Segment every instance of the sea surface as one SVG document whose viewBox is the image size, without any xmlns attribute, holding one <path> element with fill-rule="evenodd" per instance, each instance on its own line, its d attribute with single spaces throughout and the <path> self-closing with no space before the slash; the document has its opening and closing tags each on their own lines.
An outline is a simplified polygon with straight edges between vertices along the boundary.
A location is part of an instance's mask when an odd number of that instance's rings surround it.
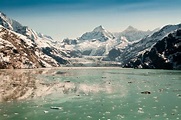
<svg viewBox="0 0 181 120">
<path fill-rule="evenodd" d="M 21 70 L 21 72 L 16 72 L 19 70 L 0 70 L 1 75 L 4 74 L 0 81 L 6 78 L 11 79 L 14 71 L 17 74 L 23 74 L 25 77 L 18 77 L 18 79 L 25 79 L 27 75 L 28 79 L 32 79 L 38 81 L 43 81 L 48 84 L 54 83 L 50 93 L 39 96 L 26 99 L 4 101 L 0 103 L 0 120 L 177 120 L 181 119 L 181 71 L 169 70 L 158 70 L 136 69 L 108 68 L 89 68 L 61 68 L 47 69 L 25 70 Z"/>
</svg>

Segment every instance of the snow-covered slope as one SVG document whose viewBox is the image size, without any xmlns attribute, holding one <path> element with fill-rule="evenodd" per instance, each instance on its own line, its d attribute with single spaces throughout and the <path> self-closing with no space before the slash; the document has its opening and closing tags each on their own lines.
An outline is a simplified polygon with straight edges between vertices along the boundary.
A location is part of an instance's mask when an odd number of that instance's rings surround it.
<svg viewBox="0 0 181 120">
<path fill-rule="evenodd" d="M 68 56 L 66 52 L 61 50 L 61 48 L 56 48 L 56 41 L 55 41 L 50 37 L 49 36 L 38 33 L 31 29 L 26 26 L 22 26 L 21 24 L 16 21 L 9 18 L 4 14 L 0 12 L 0 25 L 1 29 L 0 33 L 1 49 L 1 63 L 3 67 L 1 68 L 28 68 L 41 67 L 45 67 L 60 66 L 60 64 L 66 64 L 68 60 L 65 60 L 65 56 Z M 11 49 L 15 49 L 15 51 L 19 50 L 23 50 L 22 51 L 14 54 Z M 17 62 L 18 60 L 20 64 L 16 65 L 12 65 L 16 63 L 14 60 L 16 59 Z M 4 53 L 3 51 L 5 49 L 9 52 Z M 32 58 L 28 58 L 27 56 L 35 56 Z M 32 48 L 35 51 L 31 51 Z M 25 65 L 25 64 L 30 64 L 26 66 Z M 22 54 L 26 54 L 26 56 L 25 56 Z M 9 59 L 4 59 L 4 58 L 8 58 Z M 7 46 L 12 46 L 10 47 Z M 8 57 L 5 56 L 10 56 Z"/>
<path fill-rule="evenodd" d="M 153 33 L 157 30 L 159 29 L 156 29 L 152 31 L 149 30 L 145 31 L 139 30 L 131 26 L 130 26 L 122 32 L 114 33 L 114 35 L 118 38 L 122 36 L 126 37 L 126 39 L 130 42 L 136 41 L 141 39 Z"/>
<path fill-rule="evenodd" d="M 142 39 L 139 41 L 129 45 L 121 52 L 119 57 L 119 61 L 121 61 L 123 65 L 127 64 L 130 60 L 135 58 L 146 51 L 149 51 L 153 45 L 157 43 L 157 42 L 161 40 L 165 37 L 172 32 L 181 28 L 181 24 L 177 24 L 179 25 L 168 25 L 164 27 L 160 30 L 147 37 Z"/>
<path fill-rule="evenodd" d="M 101 26 L 97 26 L 93 31 L 89 32 L 87 32 L 80 37 L 76 39 L 64 39 L 62 43 L 62 47 L 63 47 L 68 50 L 72 52 L 70 53 L 76 53 L 77 55 L 81 55 L 79 56 L 80 58 L 82 54 L 83 55 L 90 56 L 104 56 L 108 54 L 110 50 L 117 46 L 125 46 L 129 43 L 127 41 L 123 41 L 122 38 L 117 39 L 113 34 L 109 32 L 104 28 Z M 75 56 L 75 54 L 73 55 Z"/>
<path fill-rule="evenodd" d="M 181 28 L 171 33 L 166 37 L 165 37 L 161 40 L 156 43 L 151 49 L 145 52 L 134 59 L 133 59 L 127 64 L 123 67 L 143 68 L 159 69 L 181 69 Z"/>
</svg>

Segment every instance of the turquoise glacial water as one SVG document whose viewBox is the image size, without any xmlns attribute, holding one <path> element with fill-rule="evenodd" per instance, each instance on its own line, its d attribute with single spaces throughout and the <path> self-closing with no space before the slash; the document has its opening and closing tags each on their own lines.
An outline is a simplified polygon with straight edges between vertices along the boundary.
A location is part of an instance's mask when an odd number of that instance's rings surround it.
<svg viewBox="0 0 181 120">
<path fill-rule="evenodd" d="M 69 120 L 136 120 L 177 120 L 181 119 L 181 71 L 157 70 L 128 69 L 114 68 L 57 68 L 55 69 L 41 69 L 39 73 L 34 74 L 31 76 L 35 76 L 37 80 L 42 80 L 48 83 L 59 82 L 65 84 L 65 88 L 61 91 L 52 92 L 51 94 L 44 96 L 26 100 L 20 100 L 5 102 L 0 102 L 0 120 Z M 52 109 L 52 107 L 56 108 L 58 109 Z M 151 94 L 145 94 L 146 92 Z"/>
</svg>

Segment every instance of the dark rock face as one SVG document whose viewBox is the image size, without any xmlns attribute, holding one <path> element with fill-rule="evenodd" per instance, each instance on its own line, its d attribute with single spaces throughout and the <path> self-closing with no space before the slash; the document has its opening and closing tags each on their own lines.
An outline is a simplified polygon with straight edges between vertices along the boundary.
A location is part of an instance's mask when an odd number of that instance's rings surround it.
<svg viewBox="0 0 181 120">
<path fill-rule="evenodd" d="M 46 48 L 42 48 L 42 52 L 47 55 L 56 60 L 58 63 L 62 64 L 66 64 L 69 62 L 67 61 L 61 57 L 53 53 L 58 51 L 55 51 L 55 48 L 51 48 L 47 47 Z"/>
<path fill-rule="evenodd" d="M 64 43 L 68 45 L 76 45 L 77 44 L 77 40 L 75 39 L 67 39 L 69 38 L 65 39 L 64 38 L 63 43 Z"/>
<path fill-rule="evenodd" d="M 152 47 L 150 51 L 146 51 L 145 53 L 140 55 L 135 59 L 132 60 L 127 64 L 123 67 L 143 68 L 156 69 L 181 69 L 181 29 L 178 30 L 170 34 L 166 37 L 159 41 Z"/>
<path fill-rule="evenodd" d="M 119 49 L 115 49 L 115 48 L 111 50 L 110 49 L 108 56 L 110 59 L 110 60 L 115 61 L 115 57 L 116 59 L 121 53 Z"/>
</svg>

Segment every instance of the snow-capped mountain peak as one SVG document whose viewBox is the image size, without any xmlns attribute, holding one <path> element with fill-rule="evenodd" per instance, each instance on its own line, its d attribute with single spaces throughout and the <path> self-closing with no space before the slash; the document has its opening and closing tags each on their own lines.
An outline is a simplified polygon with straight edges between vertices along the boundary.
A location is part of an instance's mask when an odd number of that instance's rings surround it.
<svg viewBox="0 0 181 120">
<path fill-rule="evenodd" d="M 97 32 L 105 31 L 105 28 L 101 25 L 97 27 L 92 31 Z"/>
<path fill-rule="evenodd" d="M 87 32 L 80 37 L 79 39 L 80 41 L 89 40 L 97 40 L 103 42 L 104 42 L 111 39 L 115 39 L 114 35 L 106 30 L 103 26 L 99 25 L 101 26 L 99 26 L 94 29 L 92 30 L 94 31 L 88 32 Z"/>
<path fill-rule="evenodd" d="M 3 16 L 5 17 L 6 15 L 0 11 L 0 17 L 4 17 Z"/>
<path fill-rule="evenodd" d="M 14 31 L 18 31 L 19 29 L 23 27 L 20 23 L 7 17 L 6 14 L 5 14 L 1 12 L 0 13 L 0 24 L 6 28 Z"/>
<path fill-rule="evenodd" d="M 79 55 L 86 56 L 103 56 L 107 55 L 112 48 L 116 47 L 123 48 L 128 45 L 128 41 L 126 41 L 123 37 L 119 38 L 119 39 L 114 36 L 111 32 L 107 31 L 104 27 L 100 25 L 92 30 L 92 31 L 84 33 L 80 38 L 74 39 L 65 39 L 63 40 L 62 45 L 64 48 L 69 50 L 73 56 Z"/>
</svg>

